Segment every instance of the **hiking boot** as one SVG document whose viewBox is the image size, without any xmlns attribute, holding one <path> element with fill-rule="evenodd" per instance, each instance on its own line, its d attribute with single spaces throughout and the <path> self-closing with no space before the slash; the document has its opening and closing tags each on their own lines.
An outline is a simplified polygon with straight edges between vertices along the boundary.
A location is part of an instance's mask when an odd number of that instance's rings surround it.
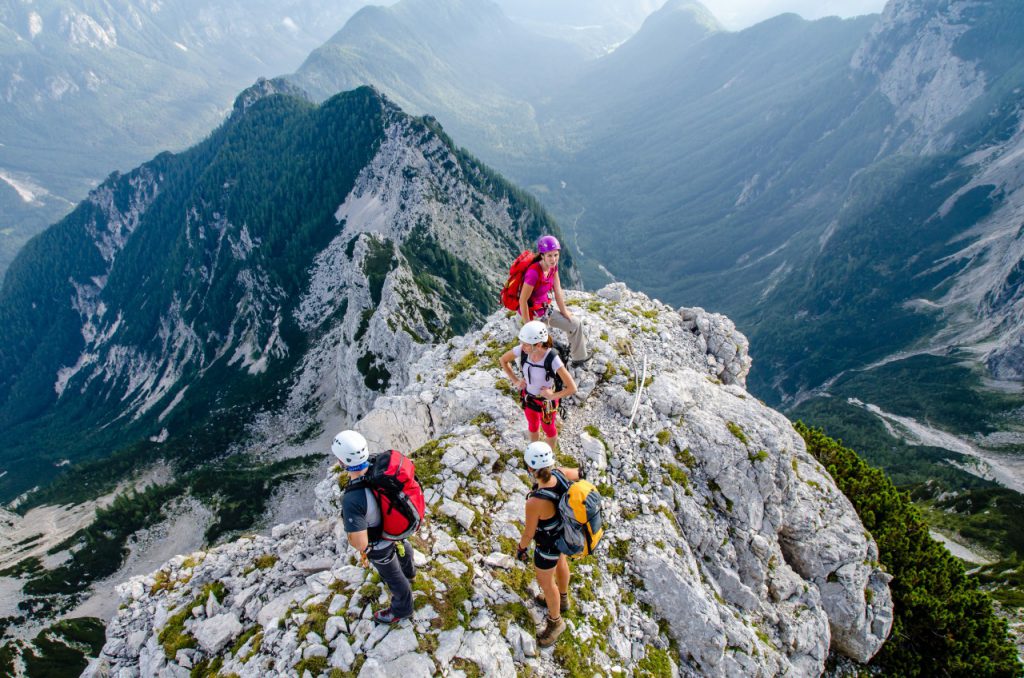
<svg viewBox="0 0 1024 678">
<path fill-rule="evenodd" d="M 584 365 L 593 358 L 593 352 L 584 358 L 577 360 L 571 360 L 571 367 L 580 367 Z"/>
<path fill-rule="evenodd" d="M 554 644 L 557 639 L 566 628 L 566 624 L 564 618 L 560 617 L 556 621 L 548 617 L 546 626 L 543 631 L 537 635 L 537 642 L 540 647 L 548 647 Z"/>
<path fill-rule="evenodd" d="M 568 610 L 569 606 L 568 595 L 567 593 L 560 593 L 560 610 L 564 612 Z M 542 592 L 534 597 L 533 600 L 537 605 L 546 608 L 547 606 L 546 598 Z"/>
<path fill-rule="evenodd" d="M 393 625 L 403 620 L 411 617 L 413 615 L 399 616 L 395 615 L 391 607 L 390 607 L 374 612 L 373 619 L 375 623 L 385 625 Z"/>
</svg>

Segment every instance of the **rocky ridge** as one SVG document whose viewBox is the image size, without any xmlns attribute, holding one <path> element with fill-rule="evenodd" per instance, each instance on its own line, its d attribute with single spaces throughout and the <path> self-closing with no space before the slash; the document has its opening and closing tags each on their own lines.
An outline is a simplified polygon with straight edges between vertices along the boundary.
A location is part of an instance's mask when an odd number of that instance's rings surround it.
<svg viewBox="0 0 1024 678">
<path fill-rule="evenodd" d="M 604 497 L 609 528 L 599 555 L 574 564 L 569 629 L 553 650 L 538 651 L 532 633 L 543 612 L 527 600 L 536 590 L 532 572 L 511 558 L 527 489 L 520 459 L 524 440 L 522 415 L 497 365 L 497 357 L 514 343 L 515 322 L 498 312 L 483 328 L 425 352 L 409 368 L 409 383 L 401 392 L 381 397 L 357 426 L 375 446 L 410 450 L 427 493 L 429 521 L 414 541 L 417 551 L 416 618 L 391 629 L 374 626 L 369 614 L 388 595 L 346 546 L 338 518 L 338 468 L 317 487 L 317 517 L 275 527 L 269 537 L 258 536 L 173 559 L 152 575 L 135 578 L 121 587 L 122 608 L 108 627 L 106 647 L 85 675 L 202 675 L 216 671 L 226 674 L 405 676 L 460 675 L 514 676 L 523 671 L 547 675 L 820 675 L 830 649 L 864 662 L 877 652 L 889 632 L 893 615 L 887 575 L 877 567 L 877 549 L 852 508 L 783 416 L 760 403 L 743 389 L 750 362 L 746 340 L 726 318 L 696 309 L 675 310 L 614 284 L 593 295 L 569 293 L 570 304 L 588 325 L 595 358 L 575 373 L 580 388 L 561 427 L 561 457 L 566 464 L 585 463 Z"/>
</svg>

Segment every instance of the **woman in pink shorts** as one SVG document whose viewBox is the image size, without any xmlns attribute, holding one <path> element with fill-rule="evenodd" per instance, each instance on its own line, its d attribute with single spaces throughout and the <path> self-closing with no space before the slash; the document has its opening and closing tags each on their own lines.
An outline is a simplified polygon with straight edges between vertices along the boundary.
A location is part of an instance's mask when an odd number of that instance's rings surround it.
<svg viewBox="0 0 1024 678">
<path fill-rule="evenodd" d="M 531 441 L 538 441 L 542 429 L 549 445 L 554 449 L 557 439 L 556 419 L 559 399 L 575 394 L 577 387 L 573 378 L 552 345 L 547 326 L 541 321 L 529 321 L 519 331 L 520 345 L 502 355 L 499 363 L 511 382 L 519 391 Z M 523 378 L 517 377 L 511 367 L 513 360 L 519 364 Z M 561 379 L 562 388 L 555 392 L 555 374 Z"/>
</svg>

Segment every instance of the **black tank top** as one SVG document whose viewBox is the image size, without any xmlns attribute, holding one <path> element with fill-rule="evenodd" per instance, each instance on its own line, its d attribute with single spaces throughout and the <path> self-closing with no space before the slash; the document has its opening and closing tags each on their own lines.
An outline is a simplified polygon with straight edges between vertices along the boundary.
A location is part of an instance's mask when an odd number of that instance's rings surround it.
<svg viewBox="0 0 1024 678">
<path fill-rule="evenodd" d="M 548 488 L 541 488 L 535 483 L 527 498 L 538 497 L 552 502 L 555 507 L 555 513 L 549 518 L 539 520 L 534 538 L 539 547 L 553 547 L 562 526 L 562 518 L 557 508 L 562 496 L 568 491 L 570 483 L 566 477 L 558 469 L 554 469 L 551 474 L 556 480 L 556 484 Z"/>
</svg>

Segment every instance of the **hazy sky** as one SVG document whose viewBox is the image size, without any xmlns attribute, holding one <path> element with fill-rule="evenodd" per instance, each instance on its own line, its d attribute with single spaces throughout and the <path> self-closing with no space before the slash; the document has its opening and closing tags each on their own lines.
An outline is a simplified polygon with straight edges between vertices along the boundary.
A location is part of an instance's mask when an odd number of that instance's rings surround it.
<svg viewBox="0 0 1024 678">
<path fill-rule="evenodd" d="M 734 30 L 743 28 L 768 18 L 787 12 L 794 12 L 807 19 L 815 19 L 831 15 L 846 17 L 880 12 L 885 4 L 885 0 L 702 0 L 703 4 L 728 28 Z"/>
</svg>

